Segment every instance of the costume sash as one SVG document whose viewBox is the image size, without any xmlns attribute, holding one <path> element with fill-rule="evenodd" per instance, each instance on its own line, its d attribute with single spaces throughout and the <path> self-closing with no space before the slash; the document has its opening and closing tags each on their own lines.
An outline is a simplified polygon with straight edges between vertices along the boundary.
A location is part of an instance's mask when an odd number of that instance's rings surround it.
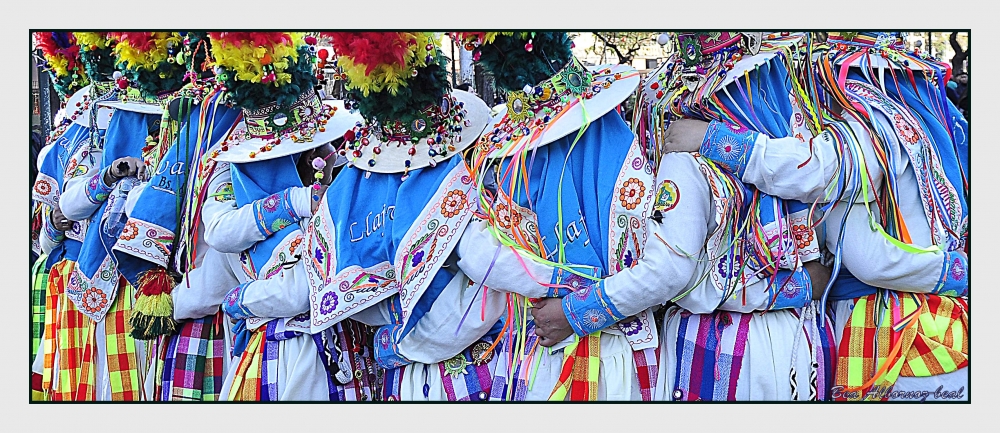
<svg viewBox="0 0 1000 433">
<path fill-rule="evenodd" d="M 67 289 L 67 296 L 86 315 L 95 321 L 101 321 L 110 309 L 117 294 L 119 280 L 116 262 L 110 253 L 125 224 L 124 205 L 129 192 L 138 182 L 136 178 L 127 178 L 118 181 L 111 191 L 106 194 L 100 191 L 103 187 L 102 171 L 118 158 L 128 156 L 141 158 L 145 140 L 151 130 L 157 130 L 158 116 L 118 110 L 112 119 L 108 129 L 103 155 L 102 169 L 95 172 L 88 185 L 88 197 L 91 190 L 97 191 L 91 198 L 101 205 L 90 219 L 91 225 L 88 230 L 79 257 L 78 265 L 74 272 L 78 275 Z"/>
<path fill-rule="evenodd" d="M 471 205 L 475 199 L 473 183 L 466 164 L 461 158 L 452 158 L 437 166 L 411 171 L 407 180 L 402 181 L 399 174 L 383 174 L 366 172 L 352 167 L 345 168 L 329 188 L 317 214 L 312 220 L 306 234 L 307 268 L 311 289 L 311 325 L 313 332 L 318 332 L 394 294 L 399 294 L 402 308 L 401 320 L 412 328 L 411 316 L 417 303 L 457 243 L 460 234 L 471 218 Z"/>
</svg>

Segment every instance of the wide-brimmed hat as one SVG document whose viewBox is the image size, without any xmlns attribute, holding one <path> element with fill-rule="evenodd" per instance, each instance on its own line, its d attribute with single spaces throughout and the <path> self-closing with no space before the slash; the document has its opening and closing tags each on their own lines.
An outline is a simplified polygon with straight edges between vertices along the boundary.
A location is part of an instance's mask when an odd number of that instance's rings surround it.
<svg viewBox="0 0 1000 433">
<path fill-rule="evenodd" d="M 827 50 L 820 50 L 819 55 L 828 55 L 835 65 L 841 66 L 845 64 L 852 67 L 891 68 L 902 70 L 930 70 L 943 71 L 950 76 L 951 65 L 916 49 L 907 51 L 905 41 L 905 32 L 831 32 L 828 36 L 826 43 Z"/>
<path fill-rule="evenodd" d="M 289 109 L 295 113 L 285 119 L 289 122 L 295 121 L 289 119 L 315 119 L 304 123 L 300 121 L 303 132 L 309 127 L 307 122 L 319 122 L 319 126 L 313 135 L 308 137 L 289 134 L 277 143 L 271 138 L 264 138 L 268 136 L 254 135 L 267 130 L 268 119 L 273 119 L 275 115 L 266 111 L 274 106 L 264 107 L 256 113 L 244 113 L 244 119 L 224 141 L 215 145 L 209 153 L 213 159 L 224 162 L 241 163 L 260 161 L 304 152 L 341 138 L 349 130 L 355 127 L 356 123 L 363 120 L 361 116 L 346 109 L 342 100 L 331 100 L 319 101 L 317 94 L 313 93 L 295 104 Z M 311 112 L 321 110 L 326 113 L 318 116 Z M 340 164 L 346 163 L 346 159 L 338 158 Z M 252 126 L 248 129 L 247 118 Z"/>
<path fill-rule="evenodd" d="M 437 34 L 422 32 L 372 32 L 352 33 L 323 33 L 331 39 L 338 61 L 338 74 L 346 77 L 351 99 L 349 108 L 359 111 L 364 119 L 346 133 L 342 153 L 350 163 L 363 170 L 379 173 L 402 173 L 405 177 L 409 171 L 438 164 L 460 153 L 474 143 L 488 123 L 490 109 L 481 99 L 470 93 L 451 89 L 447 79 L 446 60 L 441 52 Z"/>
<path fill-rule="evenodd" d="M 640 81 L 639 73 L 632 67 L 625 65 L 601 65 L 588 68 L 570 53 L 571 42 L 564 33 L 457 33 L 456 38 L 467 43 L 467 49 L 472 48 L 484 67 L 497 75 L 498 67 L 510 68 L 510 63 L 519 60 L 518 56 L 527 57 L 525 64 L 530 65 L 535 52 L 550 50 L 548 54 L 542 53 L 549 64 L 541 67 L 535 66 L 536 70 L 517 71 L 507 74 L 519 77 L 542 77 L 538 81 L 520 86 L 520 82 L 497 80 L 497 86 L 507 92 L 506 104 L 493 118 L 480 139 L 479 145 L 489 151 L 489 157 L 498 158 L 548 144 L 577 131 L 588 123 L 599 118 L 617 107 L 633 93 Z M 524 46 L 498 55 L 505 61 L 490 61 L 490 50 L 502 50 L 494 45 Z M 553 66 L 557 62 L 561 62 L 561 67 Z"/>
<path fill-rule="evenodd" d="M 697 92 L 702 99 L 711 97 L 715 92 L 769 61 L 782 52 L 796 53 L 805 46 L 805 35 L 801 33 L 775 33 L 702 32 L 698 33 L 670 33 L 670 40 L 674 45 L 674 54 L 667 58 L 660 67 L 647 75 L 642 87 L 642 102 L 654 105 L 664 105 L 673 103 L 677 97 L 688 92 Z"/>
</svg>

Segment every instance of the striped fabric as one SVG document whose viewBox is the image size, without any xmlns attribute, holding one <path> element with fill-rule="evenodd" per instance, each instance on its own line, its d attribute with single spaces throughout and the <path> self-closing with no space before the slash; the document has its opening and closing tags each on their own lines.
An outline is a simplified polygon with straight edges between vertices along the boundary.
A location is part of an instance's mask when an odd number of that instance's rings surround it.
<svg viewBox="0 0 1000 433">
<path fill-rule="evenodd" d="M 717 311 L 710 314 L 694 315 L 686 311 L 680 311 L 681 321 L 675 348 L 678 360 L 674 376 L 675 390 L 666 390 L 674 400 L 732 401 L 736 399 L 737 384 L 742 366 L 752 314 L 744 314 L 722 311 Z"/>
<path fill-rule="evenodd" d="M 178 334 L 164 338 L 164 347 L 161 353 L 162 365 L 162 389 L 157 393 L 162 401 L 217 401 L 224 377 L 223 365 L 225 353 L 224 344 L 225 333 L 221 327 L 224 317 L 220 311 L 215 315 L 183 323 Z"/>
<path fill-rule="evenodd" d="M 403 379 L 403 373 L 407 366 L 402 366 L 398 368 L 390 369 L 385 370 L 385 377 L 382 395 L 383 401 L 400 401 L 401 397 L 401 386 Z"/>
<path fill-rule="evenodd" d="M 439 363 L 439 369 L 448 401 L 488 401 L 491 393 L 492 383 L 493 378 L 491 373 L 496 364 L 496 356 L 492 357 L 489 361 L 476 364 L 472 355 L 472 345 L 456 356 L 461 356 L 465 365 L 461 372 L 454 375 L 447 371 L 446 365 L 450 360 Z M 480 340 L 488 344 L 492 344 L 491 338 Z"/>
<path fill-rule="evenodd" d="M 542 350 L 537 347 L 538 338 L 534 330 L 534 322 L 529 322 L 525 332 L 525 340 L 522 353 L 518 354 L 514 348 L 514 342 L 518 340 L 517 334 L 508 333 L 504 335 L 503 340 L 497 348 L 497 352 L 494 356 L 496 363 L 494 370 L 494 376 L 490 399 L 498 401 L 524 401 L 527 395 L 529 377 L 537 362 L 537 358 Z"/>
<path fill-rule="evenodd" d="M 48 285 L 48 270 L 44 267 L 48 255 L 41 255 L 32 266 L 32 280 L 31 295 L 32 315 L 31 336 L 32 334 L 29 365 L 34 362 L 41 344 L 42 337 L 45 327 L 46 297 L 46 293 Z"/>
<path fill-rule="evenodd" d="M 142 387 L 143 381 L 140 364 L 136 352 L 136 344 L 145 344 L 138 342 L 130 335 L 131 329 L 129 323 L 134 297 L 135 289 L 128 285 L 124 278 L 121 278 L 121 287 L 118 293 L 117 299 L 105 318 L 105 335 L 101 336 L 106 342 L 106 361 L 108 365 L 112 401 L 139 401 L 143 394 Z"/>
<path fill-rule="evenodd" d="M 261 381 L 263 388 L 261 394 L 261 401 L 278 401 L 279 396 L 278 381 L 280 342 L 289 339 L 290 339 L 302 334 L 292 331 L 286 331 L 283 320 L 277 319 L 266 323 L 264 331 L 265 335 L 262 352 L 263 356 L 263 361 L 261 373 Z"/>
<path fill-rule="evenodd" d="M 875 386 L 886 390 L 894 385 L 898 377 L 927 377 L 953 372 L 968 365 L 968 306 L 963 299 L 927 294 L 919 294 L 882 291 L 856 300 L 854 308 L 846 324 L 838 354 L 836 385 L 844 387 L 842 392 L 838 393 L 836 400 L 888 399 L 888 393 L 868 393 Z"/>
<path fill-rule="evenodd" d="M 548 400 L 562 401 L 568 399 L 572 401 L 597 401 L 600 360 L 600 333 L 595 333 L 584 337 L 564 348 L 564 360 L 558 383 L 550 396 Z"/>
</svg>

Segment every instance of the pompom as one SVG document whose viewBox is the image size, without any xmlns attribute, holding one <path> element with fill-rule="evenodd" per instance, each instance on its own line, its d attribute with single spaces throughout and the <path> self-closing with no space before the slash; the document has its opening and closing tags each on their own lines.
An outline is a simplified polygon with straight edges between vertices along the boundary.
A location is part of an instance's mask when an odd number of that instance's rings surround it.
<svg viewBox="0 0 1000 433">
<path fill-rule="evenodd" d="M 303 33 L 261 32 L 210 32 L 212 54 L 216 65 L 222 69 L 217 75 L 218 79 L 224 83 L 229 92 L 230 99 L 238 106 L 251 110 L 276 101 L 283 105 L 291 105 L 303 93 L 313 88 L 317 83 L 314 70 L 314 55 L 304 41 Z"/>
<path fill-rule="evenodd" d="M 176 331 L 178 324 L 173 318 L 173 309 L 171 293 L 175 283 L 173 279 L 164 268 L 159 267 L 148 271 L 140 276 L 138 284 L 139 295 L 136 300 L 129 320 L 132 327 L 131 335 L 136 339 L 149 340 L 164 335 L 171 335 Z"/>
<path fill-rule="evenodd" d="M 64 100 L 81 88 L 89 84 L 89 79 L 84 69 L 80 56 L 80 48 L 77 44 L 75 36 L 69 32 L 35 32 L 34 36 L 38 47 L 42 52 L 48 69 L 53 79 L 53 83 L 56 90 Z"/>
<path fill-rule="evenodd" d="M 185 64 L 175 62 L 176 55 L 182 50 L 182 43 L 183 37 L 177 32 L 121 32 L 111 34 L 118 41 L 113 50 L 116 56 L 116 65 L 123 73 L 130 83 L 139 88 L 144 94 L 155 95 L 175 91 L 182 87 L 186 70 Z"/>
<path fill-rule="evenodd" d="M 566 65 L 572 57 L 572 43 L 567 33 L 561 32 L 536 32 L 528 33 L 500 32 L 498 33 L 454 33 L 456 39 L 473 44 L 481 64 L 494 76 L 497 87 L 506 91 L 519 90 L 526 86 L 533 86 L 549 78 Z"/>
<path fill-rule="evenodd" d="M 348 78 L 348 89 L 360 91 L 363 96 L 367 96 L 372 92 L 381 92 L 386 89 L 390 94 L 396 95 L 418 69 L 427 66 L 428 59 L 433 62 L 438 43 L 433 33 L 387 32 L 336 32 L 323 34 L 332 38 L 332 45 L 339 58 L 338 64 Z"/>
<path fill-rule="evenodd" d="M 72 32 L 77 44 L 80 48 L 80 59 L 89 78 L 94 81 L 112 81 L 111 77 L 115 70 L 115 63 L 113 55 L 113 50 L 116 40 L 113 34 L 106 32 Z"/>
</svg>

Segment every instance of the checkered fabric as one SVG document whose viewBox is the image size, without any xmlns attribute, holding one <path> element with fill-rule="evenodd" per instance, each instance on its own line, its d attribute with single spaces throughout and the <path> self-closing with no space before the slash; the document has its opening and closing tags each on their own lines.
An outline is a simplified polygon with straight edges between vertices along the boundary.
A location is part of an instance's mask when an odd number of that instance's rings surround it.
<svg viewBox="0 0 1000 433">
<path fill-rule="evenodd" d="M 220 310 L 216 315 L 186 322 L 182 325 L 178 334 L 164 338 L 163 343 L 165 347 L 161 352 L 162 389 L 158 393 L 159 398 L 165 401 L 218 401 L 223 379 L 223 356 L 226 356 L 224 348 L 224 334 L 219 328 L 224 318 Z"/>
<path fill-rule="evenodd" d="M 652 401 L 653 397 L 653 390 L 657 383 L 657 378 L 660 353 L 660 348 L 658 344 L 657 347 L 633 351 L 633 358 L 635 365 L 640 386 L 640 392 L 643 401 Z"/>
<path fill-rule="evenodd" d="M 261 379 L 263 363 L 265 333 L 263 328 L 259 328 L 253 332 L 245 349 L 240 358 L 228 399 L 232 401 L 260 401 L 261 397 L 262 384 Z"/>
<path fill-rule="evenodd" d="M 899 377 L 926 377 L 953 372 L 968 365 L 968 304 L 962 299 L 934 295 L 891 292 L 881 292 L 856 299 L 854 308 L 847 322 L 838 352 L 836 385 L 844 387 L 844 392 L 839 393 L 838 400 L 865 399 L 873 387 L 890 388 Z M 875 393 L 877 398 L 888 399 L 886 393 Z"/>
<path fill-rule="evenodd" d="M 596 401 L 598 394 L 598 387 L 600 360 L 600 333 L 595 333 L 581 338 L 564 349 L 564 356 L 563 367 L 556 387 L 548 400 L 563 401 L 568 397 L 570 401 Z"/>
<path fill-rule="evenodd" d="M 45 327 L 46 297 L 45 295 L 48 287 L 48 271 L 45 267 L 47 255 L 41 255 L 33 265 L 32 270 L 31 304 L 32 306 L 32 320 L 31 331 L 32 335 L 29 365 L 33 362 L 39 350 Z"/>
<path fill-rule="evenodd" d="M 107 351 L 106 358 L 108 365 L 112 401 L 139 401 L 142 395 L 142 389 L 143 379 L 139 361 L 136 352 L 136 344 L 145 344 L 138 342 L 130 335 L 131 329 L 129 321 L 134 301 L 135 290 L 122 277 L 121 286 L 116 301 L 105 318 L 105 335 L 100 337 L 105 338 Z"/>
</svg>

